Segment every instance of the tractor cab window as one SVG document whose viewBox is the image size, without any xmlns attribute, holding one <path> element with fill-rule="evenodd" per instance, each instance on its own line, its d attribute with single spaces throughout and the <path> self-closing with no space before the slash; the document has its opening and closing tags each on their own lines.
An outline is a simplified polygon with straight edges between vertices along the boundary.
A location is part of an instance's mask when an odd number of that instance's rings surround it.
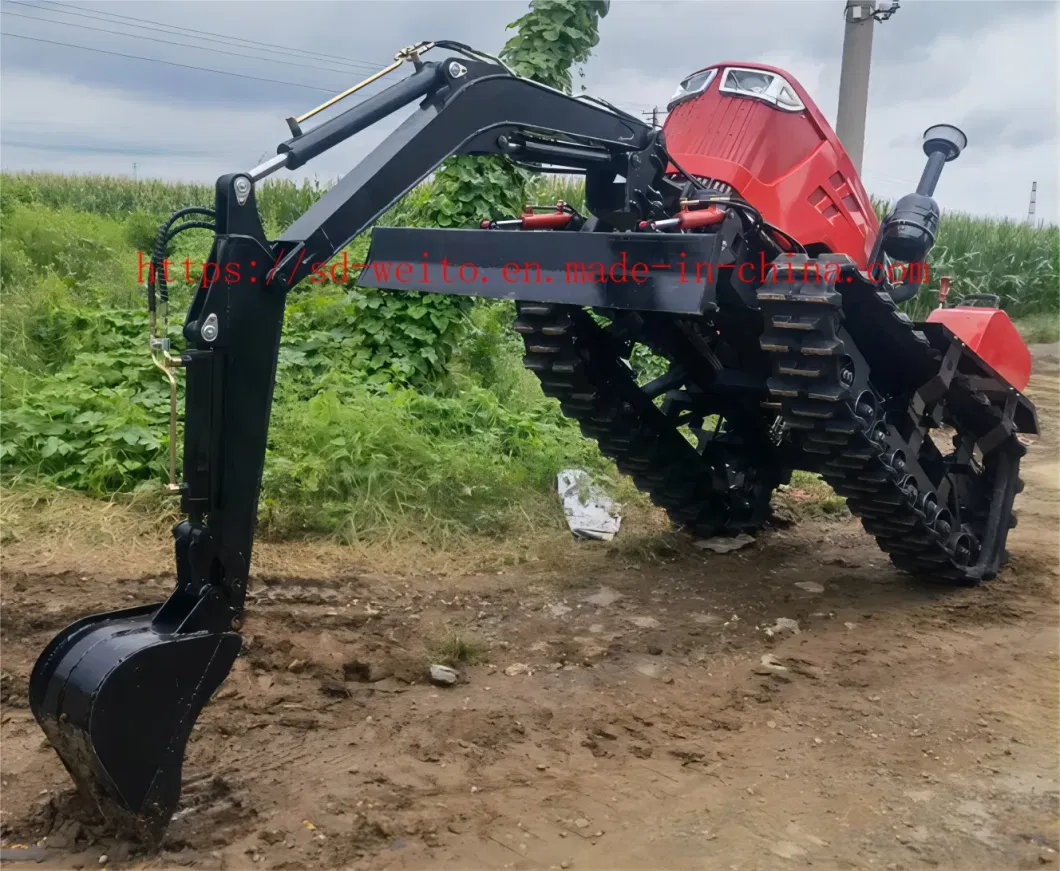
<svg viewBox="0 0 1060 871">
<path fill-rule="evenodd" d="M 667 111 L 671 110 L 677 105 L 693 98 L 704 92 L 717 73 L 717 69 L 711 69 L 694 74 L 681 82 L 667 104 Z"/>
<path fill-rule="evenodd" d="M 767 71 L 743 68 L 726 68 L 719 89 L 722 93 L 754 98 L 767 102 L 781 109 L 795 112 L 804 110 L 805 106 L 791 85 L 780 75 Z"/>
</svg>

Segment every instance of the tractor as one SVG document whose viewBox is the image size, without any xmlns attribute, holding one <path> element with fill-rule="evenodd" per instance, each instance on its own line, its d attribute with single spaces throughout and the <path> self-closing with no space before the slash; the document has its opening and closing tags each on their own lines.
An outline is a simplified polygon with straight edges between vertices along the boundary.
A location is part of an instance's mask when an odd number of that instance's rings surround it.
<svg viewBox="0 0 1060 871">
<path fill-rule="evenodd" d="M 996 300 L 967 300 L 914 323 L 899 307 L 923 288 L 941 213 L 933 196 L 943 168 L 968 145 L 960 129 L 940 123 L 924 133 L 925 167 L 917 189 L 901 198 L 882 222 L 836 135 L 804 89 L 786 71 L 757 63 L 721 62 L 697 70 L 678 84 L 661 128 L 597 98 L 573 97 L 515 74 L 498 58 L 450 40 L 403 48 L 387 71 L 410 69 L 408 76 L 307 130 L 302 124 L 361 85 L 288 122 L 291 135 L 259 166 L 218 177 L 213 206 L 181 209 L 160 228 L 147 290 L 151 357 L 172 383 L 171 484 L 184 517 L 173 529 L 177 585 L 164 602 L 84 617 L 61 632 L 40 655 L 30 679 L 31 710 L 76 784 L 120 831 L 148 843 L 159 843 L 179 802 L 185 749 L 192 726 L 239 656 L 278 354 L 287 296 L 367 229 L 374 228 L 360 285 L 390 291 L 485 297 L 513 301 L 527 367 L 568 417 L 681 528 L 701 537 L 753 533 L 769 521 L 772 494 L 798 469 L 818 474 L 836 491 L 899 570 L 940 584 L 972 585 L 991 580 L 1003 565 L 1025 443 L 1038 432 L 1034 405 L 1023 395 L 1031 367 L 1026 347 Z M 528 206 L 520 216 L 482 215 L 480 225 L 453 229 L 372 226 L 391 206 L 453 155 L 501 155 L 527 170 L 582 175 L 586 204 Z M 413 105 L 399 127 L 274 240 L 266 237 L 255 201 L 258 185 L 279 170 L 295 170 L 380 120 Z M 211 266 L 183 319 L 181 350 L 176 353 L 164 328 L 169 298 L 162 261 L 169 241 L 189 228 L 212 230 Z M 661 376 L 642 379 L 631 361 L 639 345 L 663 363 Z M 184 376 L 182 473 L 176 475 L 177 374 Z"/>
</svg>

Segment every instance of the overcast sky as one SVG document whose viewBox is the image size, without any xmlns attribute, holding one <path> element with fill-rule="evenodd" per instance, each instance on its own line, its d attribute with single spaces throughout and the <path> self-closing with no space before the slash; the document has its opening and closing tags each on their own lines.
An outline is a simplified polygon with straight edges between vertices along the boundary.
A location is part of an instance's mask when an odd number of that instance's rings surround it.
<svg viewBox="0 0 1060 871">
<path fill-rule="evenodd" d="M 0 156 L 4 169 L 123 174 L 162 178 L 211 181 L 223 173 L 252 167 L 288 136 L 284 117 L 302 112 L 389 62 L 397 48 L 423 39 L 453 39 L 496 53 L 507 37 L 505 26 L 525 12 L 528 3 L 503 0 L 348 0 L 344 2 L 212 2 L 208 0 L 86 3 L 4 0 L 0 5 L 3 36 L 0 57 Z M 892 198 L 913 189 L 924 162 L 919 140 L 924 128 L 941 121 L 959 125 L 970 138 L 966 152 L 945 170 L 936 195 L 943 208 L 1024 218 L 1032 181 L 1038 182 L 1038 216 L 1058 220 L 1058 9 L 1050 0 L 904 0 L 892 19 L 876 25 L 863 178 L 870 192 Z M 601 22 L 601 42 L 583 73 L 586 90 L 636 112 L 664 105 L 680 78 L 705 65 L 724 60 L 765 62 L 789 70 L 807 89 L 831 123 L 835 120 L 845 0 L 612 0 L 611 13 Z M 330 180 L 346 172 L 401 119 L 394 117 L 314 160 L 302 174 Z"/>
</svg>

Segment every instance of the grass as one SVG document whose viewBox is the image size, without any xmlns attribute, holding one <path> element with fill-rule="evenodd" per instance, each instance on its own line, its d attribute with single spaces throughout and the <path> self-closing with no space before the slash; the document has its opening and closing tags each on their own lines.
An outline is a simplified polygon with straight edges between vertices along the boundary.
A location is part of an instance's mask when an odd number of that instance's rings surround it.
<svg viewBox="0 0 1060 871">
<path fill-rule="evenodd" d="M 609 552 L 630 562 L 671 559 L 676 546 L 658 515 L 541 392 L 536 379 L 521 367 L 521 342 L 509 328 L 513 308 L 507 303 L 480 303 L 449 337 L 460 336 L 443 372 L 427 369 L 418 380 L 404 379 L 434 334 L 418 334 L 417 318 L 440 315 L 408 295 L 353 297 L 341 286 L 323 286 L 293 296 L 287 319 L 260 516 L 262 541 L 328 537 L 341 544 L 399 549 L 439 565 L 472 542 L 491 558 L 520 561 L 530 552 L 566 558 L 569 536 L 553 488 L 556 471 L 577 465 L 596 473 L 624 504 L 626 522 Z M 143 353 L 146 327 L 136 253 L 151 246 L 157 223 L 178 207 L 212 203 L 212 186 L 49 174 L 2 174 L 0 206 L 0 411 L 4 415 L 0 444 L 6 508 L 0 510 L 5 543 L 19 538 L 38 514 L 62 523 L 63 507 L 91 494 L 103 517 L 143 516 L 155 528 L 176 516 L 158 486 L 165 476 L 168 399 L 164 384 Z M 1057 230 L 946 213 L 931 263 L 932 283 L 911 306 L 931 309 L 939 276 L 951 275 L 954 293 L 998 292 L 1029 343 L 1060 339 Z M 323 185 L 267 182 L 257 197 L 267 233 L 277 234 L 322 194 Z M 817 478 L 798 476 L 778 500 L 812 516 L 841 517 L 845 507 Z M 537 204 L 563 200 L 582 208 L 581 182 L 546 176 L 532 193 Z M 200 261 L 209 254 L 209 234 L 199 231 L 180 236 L 170 257 Z M 420 186 L 392 209 L 382 223 L 401 224 L 422 204 L 427 188 Z M 178 323 L 191 293 L 181 282 L 173 288 L 174 321 Z"/>
<path fill-rule="evenodd" d="M 849 516 L 845 498 L 836 495 L 818 474 L 797 470 L 792 473 L 791 482 L 785 490 L 779 491 L 775 498 L 775 507 L 785 509 L 796 519 L 836 519 Z"/>
<path fill-rule="evenodd" d="M 1029 344 L 1054 343 L 1060 341 L 1060 317 L 1055 313 L 1048 314 L 1028 315 L 1015 319 L 1014 323 L 1025 341 Z"/>
<path fill-rule="evenodd" d="M 456 668 L 462 665 L 473 665 L 486 661 L 489 649 L 484 642 L 458 631 L 449 631 L 448 633 L 427 643 L 427 652 L 431 662 Z"/>
</svg>

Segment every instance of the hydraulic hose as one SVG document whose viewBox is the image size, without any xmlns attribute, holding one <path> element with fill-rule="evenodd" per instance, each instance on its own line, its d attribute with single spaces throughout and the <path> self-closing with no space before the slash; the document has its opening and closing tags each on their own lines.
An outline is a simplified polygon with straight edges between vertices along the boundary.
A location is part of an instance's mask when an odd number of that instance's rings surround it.
<svg viewBox="0 0 1060 871">
<path fill-rule="evenodd" d="M 147 283 L 148 311 L 152 315 L 157 311 L 156 282 L 158 290 L 158 298 L 163 304 L 168 303 L 168 291 L 163 264 L 166 256 L 168 243 L 177 235 L 187 229 L 215 229 L 215 225 L 210 221 L 187 221 L 174 228 L 173 225 L 182 218 L 192 215 L 204 216 L 212 219 L 216 217 L 215 210 L 203 207 L 188 207 L 174 212 L 159 228 L 150 262 L 150 272 Z"/>
</svg>

